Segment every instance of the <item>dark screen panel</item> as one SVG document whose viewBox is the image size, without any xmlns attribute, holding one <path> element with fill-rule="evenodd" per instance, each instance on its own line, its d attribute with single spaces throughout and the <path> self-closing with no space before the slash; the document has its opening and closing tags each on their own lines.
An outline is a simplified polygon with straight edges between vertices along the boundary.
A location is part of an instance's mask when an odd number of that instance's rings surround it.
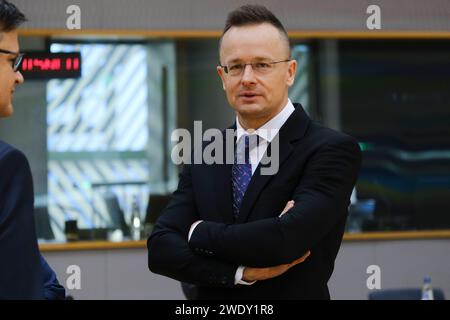
<svg viewBox="0 0 450 320">
<path fill-rule="evenodd" d="M 79 52 L 65 53 L 35 52 L 26 52 L 20 67 L 20 70 L 26 80 L 59 79 L 80 78 L 82 67 L 81 55 Z"/>
<path fill-rule="evenodd" d="M 372 40 L 370 41 L 341 41 L 339 47 L 340 101 L 342 116 L 342 129 L 360 140 L 363 151 L 363 165 L 357 185 L 357 194 L 359 199 L 372 201 L 373 205 L 370 212 L 365 212 L 365 219 L 361 219 L 360 228 L 364 230 L 435 229 L 450 229 L 450 41 L 384 41 Z"/>
</svg>

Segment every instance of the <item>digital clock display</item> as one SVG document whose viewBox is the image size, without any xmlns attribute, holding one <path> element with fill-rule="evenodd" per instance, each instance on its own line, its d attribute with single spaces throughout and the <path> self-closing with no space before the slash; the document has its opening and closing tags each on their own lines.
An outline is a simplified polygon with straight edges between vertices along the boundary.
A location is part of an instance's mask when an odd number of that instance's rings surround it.
<svg viewBox="0 0 450 320">
<path fill-rule="evenodd" d="M 63 53 L 37 52 L 26 52 L 21 65 L 20 70 L 25 79 L 58 79 L 81 78 L 81 55 L 79 52 Z"/>
</svg>

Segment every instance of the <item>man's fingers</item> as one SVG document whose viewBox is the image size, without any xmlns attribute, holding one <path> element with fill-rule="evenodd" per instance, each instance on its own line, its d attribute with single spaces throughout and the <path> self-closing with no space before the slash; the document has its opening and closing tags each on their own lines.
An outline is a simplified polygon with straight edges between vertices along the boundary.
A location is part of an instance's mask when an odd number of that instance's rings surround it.
<svg viewBox="0 0 450 320">
<path fill-rule="evenodd" d="M 294 265 L 304 262 L 309 256 L 311 252 L 309 251 L 307 251 L 303 256 L 297 259 L 292 262 L 292 265 Z"/>
<path fill-rule="evenodd" d="M 305 261 L 310 255 L 311 253 L 312 252 L 308 251 L 304 254 L 306 255 L 304 255 L 300 258 L 301 262 Z"/>
<path fill-rule="evenodd" d="M 278 276 L 284 273 L 297 264 L 301 263 L 309 257 L 311 251 L 308 251 L 301 257 L 297 259 L 290 263 L 271 267 L 261 268 L 253 268 L 247 267 L 244 269 L 243 280 L 248 281 L 261 280 L 265 280 L 273 278 Z"/>
<path fill-rule="evenodd" d="M 291 201 L 288 201 L 280 216 L 284 214 L 288 211 L 294 206 L 295 202 L 293 200 L 289 200 Z"/>
<path fill-rule="evenodd" d="M 287 202 L 286 207 L 288 207 L 288 210 L 294 206 L 295 202 L 292 200 L 291 200 Z"/>
</svg>

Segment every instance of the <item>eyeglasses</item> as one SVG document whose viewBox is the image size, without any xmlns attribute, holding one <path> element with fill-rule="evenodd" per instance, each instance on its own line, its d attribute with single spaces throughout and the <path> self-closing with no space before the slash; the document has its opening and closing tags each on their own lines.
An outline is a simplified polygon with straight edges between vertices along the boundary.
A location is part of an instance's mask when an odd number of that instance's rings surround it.
<svg viewBox="0 0 450 320">
<path fill-rule="evenodd" d="M 290 60 L 292 59 L 288 59 L 284 60 L 271 62 L 257 62 L 240 64 L 220 65 L 224 70 L 226 74 L 227 74 L 231 76 L 238 76 L 242 74 L 245 69 L 247 65 L 250 65 L 255 73 L 262 75 L 270 73 L 274 67 L 274 65 L 279 63 L 292 61 Z"/>
<path fill-rule="evenodd" d="M 15 58 L 12 62 L 12 67 L 14 72 L 17 72 L 19 69 L 24 55 L 23 53 L 15 52 L 14 52 L 7 50 L 0 49 L 0 53 L 8 54 L 17 56 Z"/>
</svg>

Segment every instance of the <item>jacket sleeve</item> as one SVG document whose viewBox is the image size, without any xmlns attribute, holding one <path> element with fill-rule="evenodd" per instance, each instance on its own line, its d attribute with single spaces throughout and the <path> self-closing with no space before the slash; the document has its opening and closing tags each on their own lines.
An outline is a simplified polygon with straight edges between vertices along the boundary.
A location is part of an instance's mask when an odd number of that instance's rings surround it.
<svg viewBox="0 0 450 320">
<path fill-rule="evenodd" d="M 47 300 L 64 300 L 66 296 L 65 292 L 65 288 L 59 283 L 57 279 L 56 274 L 53 269 L 49 266 L 44 257 L 40 254 L 40 260 L 43 271 L 44 281 L 44 298 Z"/>
<path fill-rule="evenodd" d="M 294 207 L 281 217 L 270 218 L 242 224 L 227 225 L 220 223 L 206 221 L 199 224 L 194 231 L 189 242 L 191 248 L 201 249 L 201 252 L 211 252 L 210 256 L 232 263 L 255 267 L 266 267 L 289 263 L 300 257 L 307 251 L 319 243 L 347 212 L 350 196 L 359 172 L 361 161 L 361 152 L 356 141 L 347 138 L 324 145 L 311 157 L 307 164 L 301 179 L 295 189 L 293 199 L 295 203 Z"/>
<path fill-rule="evenodd" d="M 215 258 L 208 257 L 209 252 L 195 252 L 189 247 L 187 242 L 189 229 L 192 223 L 199 220 L 195 203 L 191 175 L 191 169 L 190 165 L 185 165 L 181 174 L 177 190 L 173 194 L 172 198 L 167 207 L 157 221 L 153 230 L 147 242 L 148 252 L 148 266 L 151 271 L 180 281 L 199 285 L 223 287 L 233 287 L 235 273 L 238 267 L 237 265 L 223 262 Z"/>
<path fill-rule="evenodd" d="M 35 230 L 33 211 L 34 197 L 31 173 L 27 159 L 19 150 L 9 147 L 1 149 L 0 154 L 0 276 L 0 299 L 43 299 L 43 278 Z"/>
</svg>

